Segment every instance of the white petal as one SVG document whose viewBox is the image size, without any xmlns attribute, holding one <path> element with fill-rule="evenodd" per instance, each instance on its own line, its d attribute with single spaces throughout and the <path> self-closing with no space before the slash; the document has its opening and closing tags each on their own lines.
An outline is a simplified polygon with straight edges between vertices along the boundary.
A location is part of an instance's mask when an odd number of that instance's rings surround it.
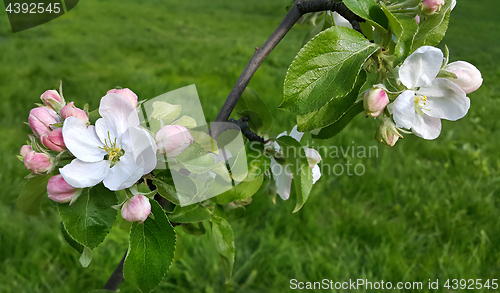
<svg viewBox="0 0 500 293">
<path fill-rule="evenodd" d="M 128 100 L 123 96 L 118 94 L 110 93 L 103 97 L 100 103 L 99 112 L 102 118 L 113 119 L 116 126 L 121 128 L 124 130 L 118 133 L 122 133 L 130 126 L 139 126 L 139 119 L 136 110 Z"/>
<path fill-rule="evenodd" d="M 156 143 L 148 131 L 139 127 L 130 127 L 127 132 L 123 136 L 122 146 L 124 151 L 133 157 L 136 165 L 144 169 L 144 174 L 152 171 L 156 167 L 157 161 L 156 155 L 157 149 Z"/>
<path fill-rule="evenodd" d="M 427 108 L 429 111 L 424 110 L 426 114 L 432 117 L 450 120 L 453 121 L 460 119 L 466 115 L 470 107 L 470 100 L 459 86 L 449 80 L 441 78 L 437 78 L 432 83 L 430 87 L 421 88 L 417 93 L 419 95 L 427 96 L 427 105 L 423 108 Z"/>
<path fill-rule="evenodd" d="M 291 184 L 293 176 L 289 168 L 285 169 L 285 167 L 276 162 L 272 157 L 271 160 L 271 171 L 275 180 L 277 188 L 278 193 L 283 200 L 287 200 L 290 196 Z"/>
<path fill-rule="evenodd" d="M 316 165 L 312 168 L 313 181 L 312 183 L 314 184 L 319 180 L 321 176 L 321 172 L 319 167 L 320 166 Z"/>
<path fill-rule="evenodd" d="M 104 178 L 103 182 L 106 187 L 111 190 L 119 190 L 127 188 L 135 184 L 144 174 L 144 169 L 136 164 L 133 154 L 129 152 L 124 154 L 120 159 L 109 171 L 108 175 Z"/>
<path fill-rule="evenodd" d="M 291 138 L 292 137 L 299 142 L 302 138 L 304 134 L 305 133 L 297 131 L 297 126 L 296 124 L 290 133 Z"/>
<path fill-rule="evenodd" d="M 96 162 L 104 159 L 106 152 L 98 148 L 103 146 L 96 134 L 94 126 L 87 127 L 85 123 L 80 119 L 71 116 L 64 121 L 62 133 L 64 142 L 68 150 L 79 159 L 86 162 Z"/>
<path fill-rule="evenodd" d="M 335 25 L 338 26 L 344 26 L 352 29 L 353 28 L 350 22 L 342 16 L 336 12 L 333 12 L 332 14 L 334 19 Z M 329 13 L 331 12 L 329 11 L 328 11 Z"/>
<path fill-rule="evenodd" d="M 422 46 L 409 56 L 400 67 L 399 72 L 399 76 L 401 81 L 408 89 L 412 89 L 416 87 L 428 86 L 437 76 L 441 68 L 443 61 L 443 52 L 437 48 L 429 46 Z"/>
<path fill-rule="evenodd" d="M 72 186 L 76 188 L 82 188 L 91 187 L 96 185 L 100 182 L 107 176 L 110 169 L 110 164 L 108 160 L 103 160 L 96 162 L 85 162 L 78 159 L 74 159 L 71 163 L 59 169 L 59 170 L 65 181 Z"/>
<path fill-rule="evenodd" d="M 441 131 L 441 123 L 440 119 L 428 116 L 424 114 L 420 115 L 415 115 L 415 120 L 412 127 L 412 132 L 418 136 L 422 138 L 430 140 L 434 139 L 438 137 Z"/>
<path fill-rule="evenodd" d="M 394 102 L 392 108 L 394 120 L 397 127 L 410 129 L 412 127 L 415 117 L 415 110 L 414 97 L 415 95 L 413 91 L 405 91 L 401 94 L 400 94 Z"/>
<path fill-rule="evenodd" d="M 454 9 L 457 3 L 457 0 L 452 0 L 451 9 L 452 11 Z"/>
</svg>

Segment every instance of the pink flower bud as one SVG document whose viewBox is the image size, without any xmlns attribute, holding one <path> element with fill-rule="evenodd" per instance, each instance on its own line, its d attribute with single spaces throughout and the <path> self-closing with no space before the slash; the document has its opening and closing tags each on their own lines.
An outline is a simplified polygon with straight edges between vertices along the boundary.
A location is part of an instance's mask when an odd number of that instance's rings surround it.
<svg viewBox="0 0 500 293">
<path fill-rule="evenodd" d="M 57 91 L 53 90 L 47 90 L 42 94 L 40 98 L 46 106 L 54 110 L 58 111 L 64 107 L 65 103 L 63 99 L 62 99 Z"/>
<path fill-rule="evenodd" d="M 59 152 L 63 151 L 66 147 L 63 138 L 62 132 L 62 128 L 57 128 L 52 131 L 41 136 L 40 139 L 41 143 L 48 148 L 54 151 Z"/>
<path fill-rule="evenodd" d="M 86 123 L 88 124 L 89 122 L 89 118 L 87 114 L 84 110 L 77 108 L 74 106 L 74 102 L 70 102 L 60 110 L 61 115 L 64 121 L 68 117 L 72 116 L 80 119 Z"/>
<path fill-rule="evenodd" d="M 378 117 L 382 113 L 389 102 L 389 99 L 387 94 L 383 89 L 375 87 L 365 92 L 364 99 L 363 103 L 365 111 L 366 116 L 374 117 Z"/>
<path fill-rule="evenodd" d="M 48 198 L 56 202 L 61 203 L 66 203 L 71 201 L 77 198 L 81 194 L 81 189 L 77 189 L 68 184 L 61 175 L 57 175 L 50 178 L 48 182 L 47 187 Z"/>
<path fill-rule="evenodd" d="M 419 23 L 420 25 L 420 17 L 421 16 L 417 15 L 416 14 L 415 19 L 418 25 Z"/>
<path fill-rule="evenodd" d="M 35 151 L 31 151 L 26 154 L 24 158 L 24 164 L 32 173 L 37 174 L 41 174 L 46 172 L 52 169 L 52 163 L 49 155 L 42 153 L 36 153 Z"/>
<path fill-rule="evenodd" d="M 450 63 L 443 68 L 444 70 L 455 74 L 458 78 L 447 78 L 459 86 L 465 93 L 469 93 L 473 92 L 479 88 L 482 84 L 483 80 L 480 71 L 473 65 L 467 62 L 463 61 L 458 61 Z"/>
<path fill-rule="evenodd" d="M 111 93 L 119 94 L 123 96 L 132 104 L 134 108 L 137 108 L 138 102 L 138 98 L 136 94 L 134 92 L 127 88 L 123 89 L 112 89 L 107 92 L 108 94 Z"/>
<path fill-rule="evenodd" d="M 59 118 L 54 110 L 50 109 L 46 107 L 38 107 L 31 110 L 28 120 L 31 128 L 35 136 L 39 137 L 44 134 L 49 132 L 54 128 L 49 125 L 60 122 Z"/>
<path fill-rule="evenodd" d="M 423 5 L 421 7 L 422 13 L 427 14 L 431 14 L 435 12 L 440 10 L 441 8 L 445 3 L 445 1 L 443 0 L 424 0 L 421 5 Z"/>
<path fill-rule="evenodd" d="M 193 143 L 194 139 L 188 129 L 183 126 L 179 125 L 166 125 L 157 132 L 156 136 L 156 140 L 159 152 L 164 154 L 170 157 L 174 157 L 178 155 L 184 151 L 187 147 Z"/>
<path fill-rule="evenodd" d="M 399 138 L 403 138 L 395 124 L 389 117 L 385 117 L 382 124 L 377 130 L 375 135 L 375 139 L 380 143 L 384 143 L 390 146 L 394 146 L 398 140 Z"/>
<path fill-rule="evenodd" d="M 140 195 L 135 195 L 126 201 L 122 207 L 121 212 L 122 218 L 128 221 L 131 222 L 139 221 L 139 223 L 143 223 L 149 215 L 151 211 L 151 206 L 148 198 L 144 196 L 139 194 Z"/>
<path fill-rule="evenodd" d="M 25 158 L 26 154 L 27 154 L 32 151 L 33 151 L 32 147 L 29 145 L 23 145 L 20 150 L 20 154 L 23 159 Z"/>
</svg>

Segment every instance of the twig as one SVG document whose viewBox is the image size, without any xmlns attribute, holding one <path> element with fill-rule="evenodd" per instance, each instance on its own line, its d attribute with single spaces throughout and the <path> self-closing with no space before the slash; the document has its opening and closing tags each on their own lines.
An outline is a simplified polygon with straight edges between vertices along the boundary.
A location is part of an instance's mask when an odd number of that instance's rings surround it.
<svg viewBox="0 0 500 293">
<path fill-rule="evenodd" d="M 123 272 L 123 267 L 126 256 L 128 251 L 126 251 L 123 257 L 108 280 L 103 289 L 107 290 L 116 291 L 121 283 L 124 279 Z"/>
<path fill-rule="evenodd" d="M 234 86 L 216 118 L 216 122 L 223 122 L 227 121 L 240 97 L 251 79 L 259 67 L 270 53 L 299 19 L 306 13 L 324 11 L 335 11 L 344 17 L 352 24 L 354 28 L 359 30 L 359 22 L 365 21 L 356 15 L 347 8 L 344 3 L 331 0 L 303 0 L 297 2 L 290 10 L 278 27 L 260 48 L 256 49 L 253 56 L 245 68 Z"/>
<path fill-rule="evenodd" d="M 237 120 L 233 119 L 229 119 L 229 122 L 236 124 L 240 129 L 243 135 L 250 141 L 258 141 L 262 143 L 264 143 L 265 140 L 251 130 L 247 122 L 251 119 L 247 116 Z"/>
</svg>

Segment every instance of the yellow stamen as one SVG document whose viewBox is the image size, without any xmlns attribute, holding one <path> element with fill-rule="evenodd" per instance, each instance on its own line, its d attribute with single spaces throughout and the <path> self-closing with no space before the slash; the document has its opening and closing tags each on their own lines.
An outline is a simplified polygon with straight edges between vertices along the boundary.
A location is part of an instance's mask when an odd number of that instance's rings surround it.
<svg viewBox="0 0 500 293">
<path fill-rule="evenodd" d="M 124 152 L 121 148 L 117 146 L 117 139 L 115 136 L 114 141 L 115 142 L 112 142 L 109 131 L 108 132 L 108 139 L 105 139 L 105 145 L 102 147 L 98 147 L 101 149 L 107 152 L 107 160 L 111 161 L 111 165 L 113 166 L 119 159 L 124 153 Z"/>
</svg>

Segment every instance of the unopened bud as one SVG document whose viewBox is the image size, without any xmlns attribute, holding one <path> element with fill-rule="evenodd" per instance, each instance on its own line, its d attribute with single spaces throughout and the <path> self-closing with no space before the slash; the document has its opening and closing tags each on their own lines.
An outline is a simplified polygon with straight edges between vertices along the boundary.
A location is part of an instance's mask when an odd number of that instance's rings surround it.
<svg viewBox="0 0 500 293">
<path fill-rule="evenodd" d="M 76 200 L 81 193 L 82 190 L 73 187 L 67 183 L 61 175 L 57 175 L 50 178 L 48 182 L 47 187 L 48 198 L 56 202 L 60 203 L 64 203 L 71 202 L 70 204 Z"/>
<path fill-rule="evenodd" d="M 467 62 L 463 61 L 457 61 L 449 64 L 444 67 L 443 70 L 450 72 L 456 75 L 457 78 L 447 78 L 459 86 L 465 93 L 469 93 L 473 92 L 479 88 L 482 84 L 483 80 L 481 73 L 475 66 Z"/>
<path fill-rule="evenodd" d="M 403 138 L 395 124 L 389 117 L 385 117 L 382 124 L 377 130 L 375 135 L 375 139 L 380 143 L 384 143 L 390 146 L 394 146 L 398 140 L 399 138 Z"/>
<path fill-rule="evenodd" d="M 86 112 L 85 111 L 74 106 L 74 102 L 71 102 L 62 108 L 60 112 L 63 119 L 64 120 L 72 116 L 78 118 L 83 121 L 87 124 L 89 123 L 89 118 Z"/>
<path fill-rule="evenodd" d="M 36 153 L 35 151 L 31 151 L 26 154 L 24 158 L 24 164 L 32 173 L 40 175 L 49 171 L 53 168 L 51 159 L 49 155 L 44 153 Z"/>
<path fill-rule="evenodd" d="M 52 131 L 41 136 L 40 139 L 41 143 L 48 148 L 54 151 L 59 152 L 63 151 L 66 147 L 63 138 L 62 132 L 62 128 L 57 128 Z"/>
<path fill-rule="evenodd" d="M 23 160 L 24 160 L 25 156 L 30 152 L 33 151 L 32 147 L 29 145 L 23 145 L 20 150 L 20 155 Z"/>
<path fill-rule="evenodd" d="M 138 97 L 134 92 L 127 88 L 123 89 L 112 89 L 107 92 L 109 95 L 109 93 L 113 93 L 118 94 L 123 96 L 131 103 L 134 108 L 137 108 L 138 102 Z"/>
<path fill-rule="evenodd" d="M 148 198 L 143 195 L 135 195 L 126 201 L 123 205 L 121 210 L 121 214 L 124 219 L 130 222 L 140 221 L 138 223 L 143 223 L 149 215 L 151 211 L 151 205 Z"/>
<path fill-rule="evenodd" d="M 156 140 L 159 152 L 164 154 L 168 157 L 174 157 L 178 155 L 184 151 L 188 147 L 193 143 L 194 139 L 188 129 L 183 126 L 179 125 L 166 125 L 157 132 L 156 136 Z"/>
<path fill-rule="evenodd" d="M 441 8 L 445 3 L 445 1 L 443 0 L 424 0 L 421 5 L 421 10 L 423 14 L 430 14 L 435 13 L 435 12 L 440 10 Z"/>
<path fill-rule="evenodd" d="M 58 111 L 62 109 L 65 105 L 65 103 L 64 99 L 60 96 L 58 92 L 54 90 L 47 90 L 42 94 L 40 98 L 46 106 L 56 111 Z"/>
<path fill-rule="evenodd" d="M 378 117 L 382 113 L 389 102 L 388 96 L 384 89 L 375 87 L 365 92 L 363 104 L 365 111 L 365 115 L 371 117 Z"/>
<path fill-rule="evenodd" d="M 44 107 L 38 107 L 31 110 L 28 120 L 31 128 L 35 136 L 39 137 L 44 134 L 50 132 L 53 128 L 50 124 L 55 124 L 60 122 L 56 112 L 50 108 Z"/>
</svg>

